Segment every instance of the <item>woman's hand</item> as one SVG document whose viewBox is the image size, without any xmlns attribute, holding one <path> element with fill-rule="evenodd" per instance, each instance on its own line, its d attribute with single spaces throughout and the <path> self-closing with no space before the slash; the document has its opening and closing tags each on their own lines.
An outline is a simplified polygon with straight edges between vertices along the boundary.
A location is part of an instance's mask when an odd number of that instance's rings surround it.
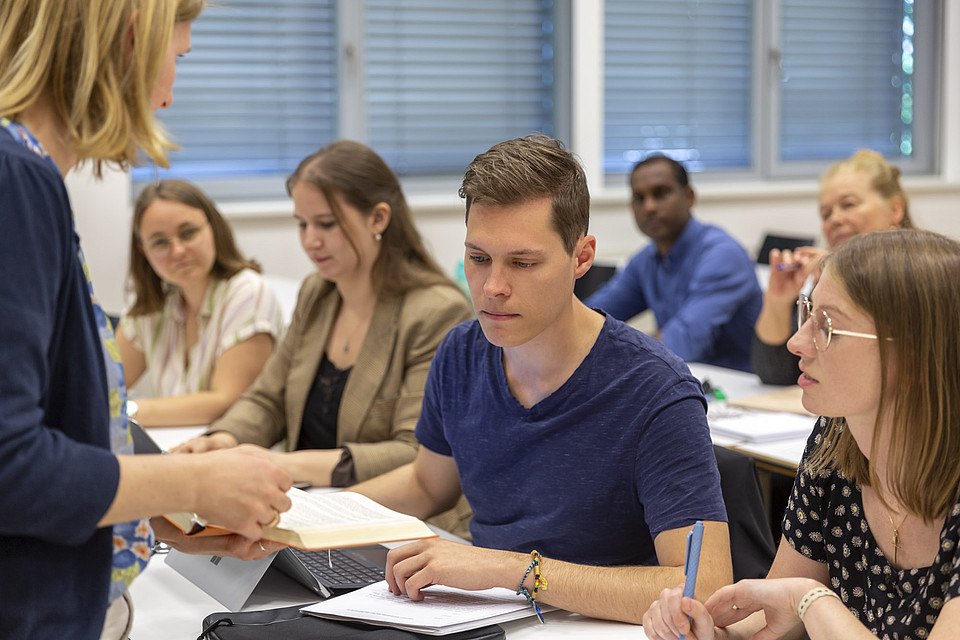
<svg viewBox="0 0 960 640">
<path fill-rule="evenodd" d="M 817 271 L 820 259 L 827 251 L 811 247 L 802 247 L 793 251 L 772 249 L 769 254 L 770 274 L 766 297 L 772 301 L 779 300 L 791 304 L 796 300 L 807 278 Z"/>
<path fill-rule="evenodd" d="M 764 579 L 744 580 L 718 590 L 706 601 L 705 606 L 717 626 L 728 626 L 757 611 L 764 611 L 766 625 L 752 637 L 756 640 L 770 640 L 780 637 L 801 624 L 797 610 L 800 601 L 807 592 L 814 588 L 825 586 L 815 580 L 807 578 L 782 578 L 778 579 Z"/>
<path fill-rule="evenodd" d="M 714 622 L 704 605 L 697 600 L 683 597 L 684 584 L 680 584 L 676 587 L 662 591 L 659 599 L 653 602 L 643 617 L 642 622 L 646 634 L 650 640 L 676 640 L 682 633 L 690 640 L 714 640 L 717 636 Z"/>
<path fill-rule="evenodd" d="M 171 449 L 170 453 L 200 453 L 229 448 L 237 447 L 239 443 L 235 436 L 226 432 L 216 432 L 212 434 L 199 436 L 191 439 Z"/>
<path fill-rule="evenodd" d="M 162 516 L 158 516 L 151 519 L 151 525 L 154 531 L 156 540 L 184 553 L 203 555 L 214 555 L 226 557 L 233 557 L 243 560 L 256 560 L 261 559 L 287 546 L 277 542 L 266 540 L 249 539 L 237 534 L 217 536 L 209 536 L 189 537 L 184 535 L 182 531 Z"/>
<path fill-rule="evenodd" d="M 796 330 L 796 312 L 795 303 L 806 279 L 818 269 L 820 257 L 827 252 L 811 247 L 801 247 L 794 251 L 773 249 L 770 253 L 770 277 L 759 316 L 755 325 L 756 336 L 764 343 L 770 345 L 780 345 L 785 343 Z"/>
<path fill-rule="evenodd" d="M 277 516 L 291 508 L 291 500 L 286 494 L 292 486 L 290 475 L 275 463 L 270 452 L 259 447 L 245 446 L 228 450 L 214 451 L 190 456 L 190 460 L 198 465 L 201 471 L 195 489 L 196 497 L 195 508 L 190 510 L 208 521 L 227 529 L 241 534 L 250 540 L 259 540 L 262 536 L 263 527 L 275 523 Z"/>
</svg>

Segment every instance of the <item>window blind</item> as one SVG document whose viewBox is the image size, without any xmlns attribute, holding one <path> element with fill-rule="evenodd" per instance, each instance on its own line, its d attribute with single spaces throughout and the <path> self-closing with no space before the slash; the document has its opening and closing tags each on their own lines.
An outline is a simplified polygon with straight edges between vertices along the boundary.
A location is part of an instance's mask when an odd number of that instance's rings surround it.
<svg viewBox="0 0 960 640">
<path fill-rule="evenodd" d="M 335 0 L 228 0 L 208 8 L 192 26 L 192 51 L 179 61 L 172 107 L 157 113 L 182 150 L 171 155 L 171 171 L 161 171 L 161 176 L 197 179 L 290 173 L 302 158 L 337 137 L 337 81 Z M 153 167 L 134 169 L 134 180 L 153 180 Z"/>
<path fill-rule="evenodd" d="M 780 153 L 783 161 L 845 158 L 860 148 L 871 148 L 888 157 L 912 155 L 913 87 L 913 14 L 904 10 L 913 4 L 897 0 L 783 0 L 781 14 L 782 69 L 780 76 L 781 106 Z"/>
<path fill-rule="evenodd" d="M 486 0 L 479 2 L 436 0 L 365 0 L 365 100 L 367 141 L 401 175 L 461 173 L 474 156 L 500 141 L 536 132 L 554 134 L 554 76 L 553 3 L 549 0 Z"/>
<path fill-rule="evenodd" d="M 623 173 L 652 152 L 661 152 L 685 163 L 689 170 L 725 168 L 748 168 L 751 164 L 752 1 L 748 0 L 688 0 L 665 2 L 658 0 L 605 0 L 604 170 L 609 173 Z"/>
</svg>

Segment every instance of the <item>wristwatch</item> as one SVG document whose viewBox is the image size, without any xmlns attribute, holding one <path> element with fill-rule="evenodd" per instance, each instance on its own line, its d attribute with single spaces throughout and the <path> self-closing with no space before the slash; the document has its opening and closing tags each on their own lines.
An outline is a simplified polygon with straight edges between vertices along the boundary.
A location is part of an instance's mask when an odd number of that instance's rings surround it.
<svg viewBox="0 0 960 640">
<path fill-rule="evenodd" d="M 136 416 L 139 409 L 138 403 L 133 400 L 127 400 L 126 403 L 126 411 L 128 419 L 134 419 Z"/>
</svg>

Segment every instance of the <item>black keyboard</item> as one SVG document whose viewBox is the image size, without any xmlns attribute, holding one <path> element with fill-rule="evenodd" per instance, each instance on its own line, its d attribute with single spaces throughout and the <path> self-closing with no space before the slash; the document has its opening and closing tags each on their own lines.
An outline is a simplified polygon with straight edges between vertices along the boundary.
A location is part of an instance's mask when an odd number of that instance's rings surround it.
<svg viewBox="0 0 960 640">
<path fill-rule="evenodd" d="M 364 562 L 361 550 L 341 549 L 332 549 L 328 558 L 328 551 L 306 551 L 290 547 L 291 552 L 317 579 L 320 583 L 334 590 L 349 589 L 354 589 L 384 580 L 383 564 L 369 561 Z"/>
</svg>

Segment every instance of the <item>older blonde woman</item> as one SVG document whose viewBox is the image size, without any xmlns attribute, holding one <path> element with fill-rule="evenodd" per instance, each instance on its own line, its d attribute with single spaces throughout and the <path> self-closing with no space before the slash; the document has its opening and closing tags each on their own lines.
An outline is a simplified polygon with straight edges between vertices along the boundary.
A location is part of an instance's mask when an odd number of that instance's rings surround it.
<svg viewBox="0 0 960 640">
<path fill-rule="evenodd" d="M 892 228 L 914 228 L 909 209 L 909 201 L 900 181 L 900 170 L 890 165 L 879 153 L 862 149 L 849 158 L 833 165 L 822 175 L 819 206 L 822 230 L 828 249 L 832 250 L 856 235 L 876 230 Z M 791 334 L 796 298 L 817 267 L 819 259 L 826 251 L 818 248 L 804 247 L 794 251 L 772 250 L 770 254 L 770 280 L 756 325 L 750 360 L 754 371 L 767 384 L 795 384 L 798 376 L 797 359 L 785 346 Z"/>
</svg>

